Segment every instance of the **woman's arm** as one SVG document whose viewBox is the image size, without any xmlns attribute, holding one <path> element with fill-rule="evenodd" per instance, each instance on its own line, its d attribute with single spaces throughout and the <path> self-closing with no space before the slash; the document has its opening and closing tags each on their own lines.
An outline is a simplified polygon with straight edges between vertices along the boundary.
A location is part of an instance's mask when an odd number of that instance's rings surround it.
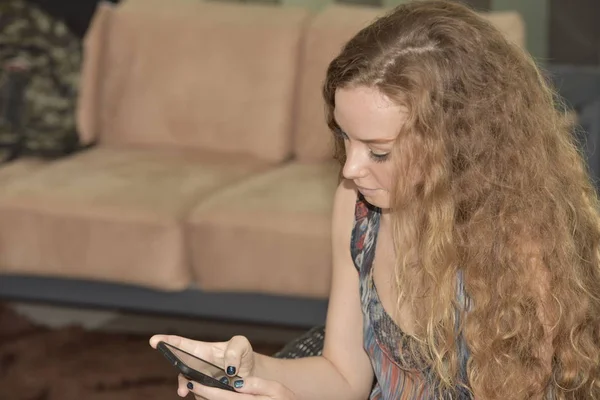
<svg viewBox="0 0 600 400">
<path fill-rule="evenodd" d="M 360 300 L 358 274 L 351 258 L 350 249 L 351 232 L 353 227 L 356 198 L 356 191 L 351 182 L 345 181 L 339 185 L 335 196 L 332 225 L 333 265 L 332 283 L 329 302 L 323 356 L 289 360 L 284 360 L 260 355 L 256 356 L 255 376 L 279 382 L 291 389 L 299 399 L 322 400 L 334 399 L 347 400 L 364 400 L 368 398 L 373 381 L 373 373 L 369 358 L 363 348 L 363 324 Z"/>
</svg>

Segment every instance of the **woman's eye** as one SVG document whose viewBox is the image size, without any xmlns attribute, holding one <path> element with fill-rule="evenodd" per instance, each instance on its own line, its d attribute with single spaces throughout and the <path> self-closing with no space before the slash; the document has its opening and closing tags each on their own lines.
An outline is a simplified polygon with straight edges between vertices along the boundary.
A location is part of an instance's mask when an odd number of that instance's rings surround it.
<svg viewBox="0 0 600 400">
<path fill-rule="evenodd" d="M 384 162 L 388 160 L 389 158 L 390 153 L 381 154 L 375 153 L 374 152 L 370 150 L 369 153 L 371 159 L 376 162 Z"/>
</svg>

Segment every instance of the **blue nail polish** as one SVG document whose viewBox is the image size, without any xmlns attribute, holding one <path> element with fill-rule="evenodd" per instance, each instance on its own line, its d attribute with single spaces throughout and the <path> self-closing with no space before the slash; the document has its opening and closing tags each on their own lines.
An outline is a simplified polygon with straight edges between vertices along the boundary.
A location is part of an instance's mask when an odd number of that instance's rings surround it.
<svg viewBox="0 0 600 400">
<path fill-rule="evenodd" d="M 226 373 L 231 376 L 235 375 L 236 371 L 236 368 L 232 366 L 228 366 L 226 370 Z"/>
<path fill-rule="evenodd" d="M 236 380 L 234 383 L 234 387 L 238 389 L 242 387 L 244 383 L 244 381 L 242 380 Z"/>
<path fill-rule="evenodd" d="M 219 381 L 224 384 L 227 384 L 227 386 L 230 382 L 229 378 L 227 376 L 223 376 Z"/>
<path fill-rule="evenodd" d="M 188 382 L 187 384 L 187 388 L 191 390 L 193 390 L 193 386 L 194 387 L 192 382 Z"/>
</svg>

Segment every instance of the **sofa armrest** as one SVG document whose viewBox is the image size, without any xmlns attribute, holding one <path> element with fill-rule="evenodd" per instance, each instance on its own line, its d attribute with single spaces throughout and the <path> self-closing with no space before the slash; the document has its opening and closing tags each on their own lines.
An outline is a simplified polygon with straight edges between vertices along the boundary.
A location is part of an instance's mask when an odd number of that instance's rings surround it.
<svg viewBox="0 0 600 400">
<path fill-rule="evenodd" d="M 78 98 L 76 114 L 76 121 L 82 145 L 88 145 L 98 140 L 99 124 L 99 87 L 101 80 L 102 63 L 104 46 L 105 41 L 106 27 L 113 11 L 113 7 L 112 3 L 106 2 L 100 2 L 94 15 L 84 40 L 84 51 L 85 57 L 83 58 L 80 81 L 80 92 Z"/>
</svg>

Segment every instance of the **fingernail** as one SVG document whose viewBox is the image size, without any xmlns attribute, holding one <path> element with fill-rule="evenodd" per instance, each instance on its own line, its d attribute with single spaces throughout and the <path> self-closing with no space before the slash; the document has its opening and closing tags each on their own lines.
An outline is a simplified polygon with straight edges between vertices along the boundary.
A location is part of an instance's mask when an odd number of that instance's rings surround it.
<svg viewBox="0 0 600 400">
<path fill-rule="evenodd" d="M 236 368 L 233 366 L 228 366 L 226 370 L 226 373 L 231 376 L 236 374 Z"/>
<path fill-rule="evenodd" d="M 227 384 L 227 386 L 230 382 L 229 378 L 227 376 L 223 376 L 219 381 L 224 384 Z"/>
<path fill-rule="evenodd" d="M 234 383 L 234 387 L 238 389 L 242 387 L 244 383 L 244 381 L 242 380 L 236 380 Z"/>
<path fill-rule="evenodd" d="M 194 387 L 192 382 L 188 382 L 187 384 L 187 388 L 191 390 L 193 390 L 193 386 Z"/>
</svg>

